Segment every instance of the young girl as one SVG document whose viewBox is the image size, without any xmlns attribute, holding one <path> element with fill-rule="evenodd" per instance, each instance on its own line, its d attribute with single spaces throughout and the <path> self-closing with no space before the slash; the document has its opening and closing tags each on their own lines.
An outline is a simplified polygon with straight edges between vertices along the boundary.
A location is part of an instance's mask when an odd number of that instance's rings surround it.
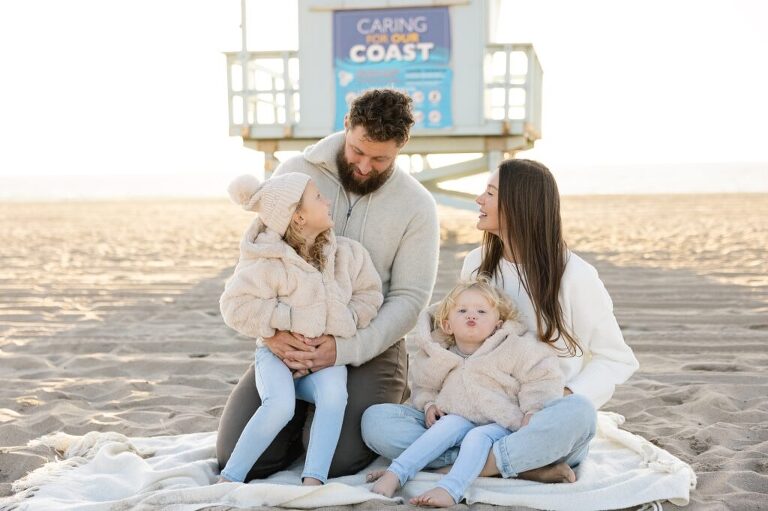
<svg viewBox="0 0 768 511">
<path fill-rule="evenodd" d="M 346 381 L 347 375 L 345 366 L 332 366 L 306 375 L 292 374 L 288 366 L 265 346 L 262 339 L 274 336 L 277 331 L 288 331 L 300 337 L 313 338 L 326 334 L 349 338 L 374 318 L 383 301 L 380 279 L 366 250 L 357 242 L 334 235 L 329 201 L 325 199 L 309 176 L 301 173 L 288 173 L 262 182 L 251 176 L 238 177 L 229 187 L 230 197 L 247 210 L 257 211 L 259 215 L 247 230 L 240 245 L 240 260 L 220 299 L 221 312 L 225 323 L 242 334 L 257 338 L 255 358 L 255 382 L 262 403 L 245 427 L 221 475 L 220 481 L 243 481 L 253 465 L 293 416 L 296 398 L 316 405 L 302 478 L 304 485 L 324 484 L 338 440 L 347 401 Z"/>
<path fill-rule="evenodd" d="M 414 360 L 412 406 L 425 412 L 427 430 L 400 455 L 395 459 L 386 471 L 370 474 L 369 479 L 379 478 L 371 491 L 390 497 L 410 478 L 449 448 L 461 445 L 458 457 L 449 473 L 438 482 L 436 487 L 411 500 L 411 504 L 438 507 L 452 506 L 460 501 L 465 491 L 482 470 L 494 441 L 524 427 L 533 415 L 548 402 L 562 395 L 563 379 L 554 350 L 537 341 L 520 319 L 512 301 L 485 279 L 459 283 L 443 301 L 424 312 L 419 320 L 416 337 L 419 351 Z"/>
</svg>

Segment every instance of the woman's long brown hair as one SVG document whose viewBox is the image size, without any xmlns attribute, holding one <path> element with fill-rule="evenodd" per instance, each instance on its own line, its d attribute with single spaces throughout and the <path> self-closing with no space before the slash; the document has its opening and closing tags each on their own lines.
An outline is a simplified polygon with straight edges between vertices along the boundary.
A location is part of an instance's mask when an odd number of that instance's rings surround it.
<svg viewBox="0 0 768 511">
<path fill-rule="evenodd" d="M 499 167 L 498 214 L 501 237 L 485 232 L 483 237 L 482 260 L 477 274 L 492 278 L 501 275 L 500 266 L 506 244 L 508 252 L 516 263 L 520 280 L 533 305 L 537 323 L 537 335 L 541 341 L 553 345 L 562 337 L 568 356 L 580 356 L 583 351 L 578 341 L 566 326 L 558 296 L 567 259 L 567 246 L 562 235 L 559 193 L 554 177 L 544 165 L 533 160 L 511 159 L 502 162 Z"/>
</svg>

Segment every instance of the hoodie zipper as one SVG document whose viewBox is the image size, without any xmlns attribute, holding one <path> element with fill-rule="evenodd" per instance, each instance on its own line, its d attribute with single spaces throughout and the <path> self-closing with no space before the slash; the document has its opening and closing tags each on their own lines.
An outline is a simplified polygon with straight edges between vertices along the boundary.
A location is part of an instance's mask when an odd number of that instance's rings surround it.
<svg viewBox="0 0 768 511">
<path fill-rule="evenodd" d="M 347 192 L 347 191 L 342 189 L 344 197 L 345 197 L 348 203 L 348 206 L 344 225 L 342 231 L 341 235 L 346 237 L 347 228 L 350 217 L 354 207 L 363 200 L 366 196 L 360 196 L 357 201 L 353 205 Z"/>
</svg>

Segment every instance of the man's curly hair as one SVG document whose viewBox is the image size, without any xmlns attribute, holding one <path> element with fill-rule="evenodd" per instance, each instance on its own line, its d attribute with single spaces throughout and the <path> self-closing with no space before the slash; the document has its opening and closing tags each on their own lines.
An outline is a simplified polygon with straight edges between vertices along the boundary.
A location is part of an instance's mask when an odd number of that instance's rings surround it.
<svg viewBox="0 0 768 511">
<path fill-rule="evenodd" d="M 383 142 L 394 140 L 399 148 L 408 141 L 410 129 L 414 123 L 413 115 L 411 109 L 412 101 L 410 97 L 403 93 L 392 89 L 370 89 L 352 101 L 348 116 L 350 127 L 362 126 L 365 130 L 368 138 L 376 142 Z"/>
</svg>

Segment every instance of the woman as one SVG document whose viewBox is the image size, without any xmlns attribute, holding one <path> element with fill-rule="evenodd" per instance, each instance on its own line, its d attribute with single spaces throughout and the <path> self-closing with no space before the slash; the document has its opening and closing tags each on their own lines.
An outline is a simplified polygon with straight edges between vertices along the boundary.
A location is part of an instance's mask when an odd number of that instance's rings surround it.
<svg viewBox="0 0 768 511">
<path fill-rule="evenodd" d="M 485 275 L 512 297 L 539 341 L 548 344 L 559 356 L 559 365 L 566 378 L 562 397 L 552 400 L 532 418 L 527 426 L 495 442 L 481 476 L 501 475 L 545 482 L 575 482 L 576 476 L 572 469 L 585 458 L 596 427 L 596 409 L 608 402 L 617 384 L 625 382 L 638 367 L 638 362 L 625 342 L 612 310 L 612 302 L 594 267 L 568 250 L 562 236 L 559 194 L 554 177 L 543 164 L 530 160 L 512 159 L 503 162 L 490 178 L 485 192 L 476 199 L 480 212 L 477 228 L 484 232 L 482 245 L 466 256 L 461 274 L 462 279 Z M 372 450 L 390 459 L 396 458 L 426 430 L 424 412 L 406 405 L 382 404 L 368 408 L 362 419 L 363 438 Z M 437 468 L 452 464 L 459 452 L 453 447 L 428 466 Z"/>
</svg>

